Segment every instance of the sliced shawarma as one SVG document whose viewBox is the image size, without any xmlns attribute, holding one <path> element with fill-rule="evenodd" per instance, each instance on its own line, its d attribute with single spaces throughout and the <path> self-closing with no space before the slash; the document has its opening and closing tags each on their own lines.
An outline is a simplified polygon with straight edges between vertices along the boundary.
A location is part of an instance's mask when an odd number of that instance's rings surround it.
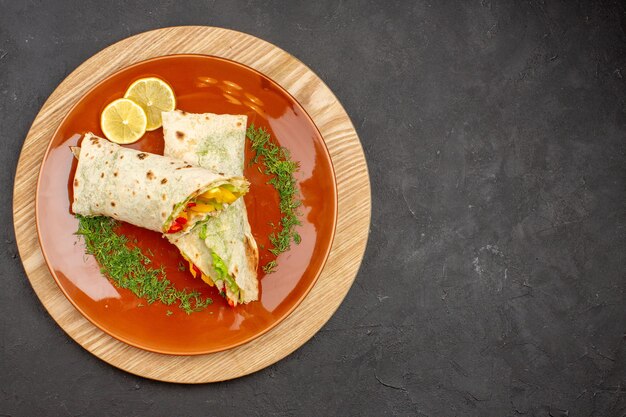
<svg viewBox="0 0 626 417">
<path fill-rule="evenodd" d="M 83 216 L 106 216 L 157 232 L 184 234 L 189 232 L 195 224 L 214 216 L 231 205 L 249 190 L 249 184 L 243 177 L 221 175 L 180 160 L 123 147 L 89 133 L 84 136 L 80 146 L 71 150 L 79 160 L 73 182 L 73 196 L 72 211 Z"/>
<path fill-rule="evenodd" d="M 244 199 L 238 199 L 218 216 L 198 223 L 190 233 L 169 235 L 168 239 L 179 248 L 183 256 L 189 263 L 193 275 L 218 288 L 232 305 L 258 300 L 258 282 L 257 278 L 258 250 L 256 242 L 251 232 Z M 247 117 L 242 115 L 195 114 L 178 111 L 162 113 L 165 144 L 164 154 L 171 157 L 182 159 L 227 176 L 243 176 L 245 139 Z"/>
</svg>

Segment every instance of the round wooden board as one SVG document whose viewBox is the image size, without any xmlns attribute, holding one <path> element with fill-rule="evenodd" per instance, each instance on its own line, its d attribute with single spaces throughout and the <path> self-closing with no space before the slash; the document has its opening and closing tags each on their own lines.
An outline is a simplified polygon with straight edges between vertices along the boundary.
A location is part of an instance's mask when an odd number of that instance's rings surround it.
<svg viewBox="0 0 626 417">
<path fill-rule="evenodd" d="M 366 163 L 358 136 L 346 112 L 328 87 L 303 63 L 274 45 L 244 33 L 213 27 L 191 26 L 166 28 L 143 33 L 123 40 L 101 51 L 86 61 L 67 77 L 50 96 L 35 119 L 24 143 L 18 163 L 14 188 L 14 224 L 17 244 L 26 273 L 37 295 L 52 317 L 73 339 L 90 352 L 114 366 L 134 374 L 157 380 L 182 383 L 204 383 L 232 379 L 260 370 L 280 360 L 304 344 L 327 322 L 343 300 L 356 276 L 365 250 L 369 230 L 371 210 L 370 186 Z M 292 94 L 302 105 L 317 125 L 329 150 L 336 174 L 338 194 L 338 217 L 335 238 L 326 264 L 315 286 L 297 309 L 271 331 L 240 347 L 217 353 L 195 356 L 172 356 L 153 353 L 129 346 L 104 333 L 81 315 L 62 294 L 46 266 L 38 240 L 34 210 L 37 175 L 47 146 L 54 132 L 72 105 L 99 81 L 122 68 L 137 62 L 158 56 L 187 53 L 219 56 L 245 64 L 267 75 Z"/>
</svg>

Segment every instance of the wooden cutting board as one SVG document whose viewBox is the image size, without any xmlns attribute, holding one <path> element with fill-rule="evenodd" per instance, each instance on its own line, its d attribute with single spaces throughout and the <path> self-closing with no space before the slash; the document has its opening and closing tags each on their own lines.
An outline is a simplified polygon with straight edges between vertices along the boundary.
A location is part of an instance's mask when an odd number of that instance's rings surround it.
<svg viewBox="0 0 626 417">
<path fill-rule="evenodd" d="M 14 224 L 17 244 L 26 273 L 37 295 L 55 321 L 77 342 L 91 353 L 114 366 L 134 374 L 158 380 L 182 383 L 203 383 L 232 379 L 260 370 L 280 360 L 304 344 L 326 323 L 345 297 L 357 274 L 367 242 L 371 212 L 370 186 L 365 157 L 357 134 L 346 112 L 328 87 L 303 63 L 274 45 L 244 33 L 213 27 L 190 26 L 166 28 L 143 33 L 123 40 L 103 50 L 86 61 L 67 77 L 50 96 L 35 119 L 24 143 L 18 164 L 14 189 Z M 47 146 L 54 132 L 71 107 L 92 87 L 106 77 L 124 67 L 154 57 L 185 53 L 212 55 L 230 59 L 252 67 L 276 81 L 299 101 L 314 121 L 322 135 L 330 154 L 336 175 L 338 194 L 338 218 L 334 242 L 326 264 L 315 286 L 297 309 L 271 331 L 240 347 L 217 353 L 195 356 L 172 356 L 153 353 L 129 346 L 104 333 L 81 315 L 63 295 L 49 272 L 39 244 L 35 218 L 35 194 L 38 174 Z"/>
</svg>

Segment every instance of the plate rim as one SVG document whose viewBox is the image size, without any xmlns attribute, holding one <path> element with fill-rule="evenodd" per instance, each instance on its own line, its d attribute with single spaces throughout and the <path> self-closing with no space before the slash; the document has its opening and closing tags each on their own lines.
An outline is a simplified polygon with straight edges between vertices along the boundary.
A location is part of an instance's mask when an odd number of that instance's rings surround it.
<svg viewBox="0 0 626 417">
<path fill-rule="evenodd" d="M 160 354 L 180 356 L 188 356 L 201 355 L 225 351 L 245 344 L 263 335 L 275 327 L 289 316 L 302 302 L 308 295 L 318 280 L 327 262 L 334 240 L 338 215 L 338 198 L 336 174 L 331 156 L 322 134 L 313 119 L 299 101 L 277 82 L 268 76 L 246 65 L 233 60 L 212 55 L 200 54 L 168 54 L 139 61 L 121 68 L 101 79 L 78 98 L 62 118 L 48 141 L 38 172 L 35 193 L 35 219 L 38 241 L 45 263 L 56 284 L 67 299 L 82 315 L 100 330 L 121 342 L 142 350 Z M 332 193 L 334 197 L 332 209 L 332 223 L 330 237 L 328 244 L 324 251 L 321 264 L 302 294 L 282 316 L 261 331 L 239 341 L 222 348 L 182 351 L 146 347 L 138 343 L 133 342 L 120 335 L 108 330 L 82 309 L 68 293 L 52 267 L 42 241 L 40 224 L 41 220 L 39 211 L 41 181 L 44 169 L 44 164 L 49 157 L 53 142 L 63 124 L 84 98 L 110 79 L 117 76 L 122 72 L 152 62 L 167 59 L 183 58 L 186 57 L 197 57 L 214 59 L 241 67 L 262 77 L 270 82 L 295 103 L 314 128 L 321 140 L 324 156 L 330 165 L 332 181 Z"/>
<path fill-rule="evenodd" d="M 263 369 L 291 354 L 313 337 L 338 309 L 356 278 L 366 250 L 371 220 L 371 188 L 365 155 L 352 121 L 333 92 L 310 68 L 284 50 L 260 38 L 236 30 L 207 26 L 174 26 L 142 32 L 120 40 L 91 55 L 62 80 L 41 107 L 26 135 L 17 164 L 13 190 L 13 224 L 16 242 L 25 273 L 35 293 L 52 319 L 79 345 L 94 356 L 119 369 L 143 377 L 160 381 L 191 384 L 217 382 L 241 377 Z M 314 120 L 329 150 L 336 172 L 338 197 L 338 216 L 334 242 L 326 265 L 312 290 L 295 311 L 271 331 L 247 344 L 227 351 L 190 357 L 154 354 L 122 343 L 100 331 L 74 309 L 67 310 L 69 303 L 49 274 L 36 238 L 33 217 L 36 176 L 32 173 L 43 160 L 43 151 L 37 145 L 51 134 L 61 119 L 60 110 L 70 108 L 59 99 L 62 91 L 72 88 L 83 93 L 89 88 L 81 85 L 82 72 L 97 70 L 109 75 L 130 63 L 150 57 L 175 53 L 194 53 L 199 52 L 227 58 L 250 66 L 273 79 L 294 97 L 302 97 L 310 85 L 317 84 L 318 96 L 298 100 Z M 301 82 L 297 85 L 284 74 L 286 68 L 297 73 Z M 296 331 L 286 338 L 281 331 L 296 325 Z M 325 297 L 325 304 L 315 304 L 320 297 Z M 327 281 L 332 280 L 333 289 L 329 291 Z M 314 320 L 305 315 L 316 312 Z M 346 239 L 339 248 L 338 239 Z M 281 62 L 279 71 L 276 62 Z M 348 169 L 346 174 L 339 169 Z"/>
</svg>

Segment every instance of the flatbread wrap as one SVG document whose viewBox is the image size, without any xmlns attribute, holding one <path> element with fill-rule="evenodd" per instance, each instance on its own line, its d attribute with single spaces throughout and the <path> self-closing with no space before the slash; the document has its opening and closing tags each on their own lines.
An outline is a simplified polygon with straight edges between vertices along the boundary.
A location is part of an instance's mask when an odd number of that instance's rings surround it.
<svg viewBox="0 0 626 417">
<path fill-rule="evenodd" d="M 216 173 L 180 160 L 123 147 L 87 132 L 81 143 L 81 147 L 71 149 L 78 161 L 73 183 L 73 195 L 72 212 L 85 216 L 106 216 L 144 228 L 167 234 L 175 233 L 182 234 L 188 233 L 196 223 L 201 222 L 225 209 L 248 191 L 249 183 L 241 176 L 228 176 Z"/>
<path fill-rule="evenodd" d="M 191 272 L 195 277 L 200 278 L 210 285 L 215 285 L 232 306 L 257 300 L 258 296 L 257 270 L 259 258 L 257 244 L 251 232 L 244 201 L 241 197 L 216 217 L 210 218 L 198 223 L 190 233 L 169 235 L 168 239 L 177 246 L 189 264 Z M 243 115 L 194 114 L 178 111 L 162 112 L 165 146 L 164 154 L 171 157 L 182 159 L 227 176 L 243 176 L 245 140 L 247 117 Z"/>
</svg>

